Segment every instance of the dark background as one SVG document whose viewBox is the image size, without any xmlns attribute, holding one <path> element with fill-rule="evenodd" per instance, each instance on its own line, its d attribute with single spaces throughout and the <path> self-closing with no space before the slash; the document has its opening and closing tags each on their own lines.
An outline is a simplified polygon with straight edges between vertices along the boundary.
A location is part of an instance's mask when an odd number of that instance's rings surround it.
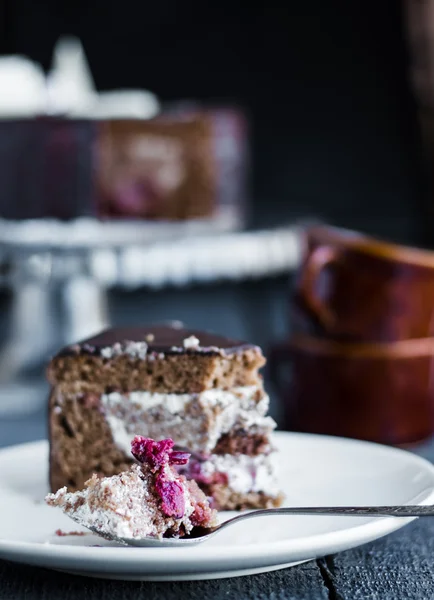
<svg viewBox="0 0 434 600">
<path fill-rule="evenodd" d="M 81 37 L 98 88 L 143 87 L 153 91 L 166 101 L 189 98 L 242 104 L 250 114 L 253 140 L 252 225 L 268 225 L 311 216 L 403 242 L 434 247 L 434 234 L 425 214 L 430 198 L 425 189 L 415 105 L 409 86 L 405 23 L 400 2 L 388 0 L 286 2 L 271 0 L 255 4 L 231 0 L 221 0 L 217 3 L 171 0 L 77 1 L 72 4 L 55 1 L 3 0 L 0 30 L 0 53 L 25 53 L 48 68 L 54 44 L 60 34 L 70 33 Z"/>
</svg>

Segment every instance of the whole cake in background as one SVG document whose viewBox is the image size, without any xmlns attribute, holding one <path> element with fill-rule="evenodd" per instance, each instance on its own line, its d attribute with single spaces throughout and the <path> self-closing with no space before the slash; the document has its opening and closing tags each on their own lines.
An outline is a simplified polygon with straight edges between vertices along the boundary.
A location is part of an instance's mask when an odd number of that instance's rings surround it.
<svg viewBox="0 0 434 600">
<path fill-rule="evenodd" d="M 101 220 L 167 221 L 210 220 L 220 224 L 223 229 L 237 228 L 243 224 L 248 163 L 247 152 L 247 126 L 243 114 L 237 109 L 219 109 L 207 110 L 197 107 L 193 110 L 163 112 L 153 119 L 80 119 L 57 116 L 46 116 L 36 119 L 12 119 L 0 121 L 0 218 L 9 220 L 52 219 L 67 221 L 83 217 Z"/>
<path fill-rule="evenodd" d="M 173 439 L 176 449 L 184 449 L 192 455 L 189 463 L 177 467 L 188 479 L 194 479 L 218 509 L 240 509 L 278 506 L 282 499 L 277 483 L 273 463 L 273 450 L 270 437 L 276 423 L 267 414 L 269 402 L 259 370 L 266 362 L 258 346 L 204 332 L 185 329 L 178 322 L 173 324 L 108 330 L 95 337 L 65 348 L 53 358 L 48 368 L 48 377 L 52 387 L 50 402 L 50 484 L 53 492 L 65 486 L 71 491 L 83 488 L 84 484 L 95 473 L 99 476 L 111 476 L 127 470 L 131 463 L 130 442 L 135 435 L 161 440 L 167 438 Z"/>
</svg>

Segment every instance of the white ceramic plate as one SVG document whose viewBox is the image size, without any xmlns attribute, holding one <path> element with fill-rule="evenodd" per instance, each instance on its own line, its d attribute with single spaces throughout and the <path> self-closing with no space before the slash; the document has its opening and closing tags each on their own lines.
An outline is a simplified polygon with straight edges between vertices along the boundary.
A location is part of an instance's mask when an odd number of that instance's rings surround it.
<svg viewBox="0 0 434 600">
<path fill-rule="evenodd" d="M 412 520 L 391 518 L 318 517 L 294 516 L 266 517 L 234 526 L 203 545 L 191 548 L 127 548 L 103 540 L 93 535 L 59 537 L 54 533 L 58 529 L 68 532 L 77 530 L 77 526 L 59 510 L 48 507 L 42 502 L 47 489 L 48 446 L 45 441 L 8 448 L 0 452 L 0 558 L 84 575 L 118 579 L 157 580 L 178 580 L 209 579 L 257 573 L 283 568 L 300 562 L 360 545 L 398 529 Z M 275 436 L 281 473 L 281 486 L 286 495 L 286 505 L 350 505 L 427 504 L 434 503 L 434 467 L 426 461 L 404 451 L 362 442 L 330 437 L 278 432 Z M 222 513 L 223 520 L 232 513 Z"/>
</svg>

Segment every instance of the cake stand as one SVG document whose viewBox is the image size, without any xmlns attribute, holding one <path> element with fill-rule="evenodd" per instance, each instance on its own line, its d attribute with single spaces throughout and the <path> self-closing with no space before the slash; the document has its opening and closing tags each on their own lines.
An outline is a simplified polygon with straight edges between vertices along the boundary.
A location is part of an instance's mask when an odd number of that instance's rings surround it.
<svg viewBox="0 0 434 600">
<path fill-rule="evenodd" d="M 102 222 L 92 219 L 78 219 L 72 222 L 42 220 L 13 222 L 0 220 L 0 284 L 11 291 L 11 300 L 0 357 L 0 415 L 17 415 L 38 410 L 46 397 L 47 385 L 41 376 L 49 355 L 63 345 L 89 336 L 110 325 L 107 300 L 110 288 L 117 287 L 131 290 L 142 287 L 154 288 L 268 277 L 290 272 L 298 263 L 300 247 L 297 226 L 290 226 L 267 230 L 235 231 L 229 216 L 225 219 L 175 223 L 147 223 L 135 221 Z"/>
</svg>

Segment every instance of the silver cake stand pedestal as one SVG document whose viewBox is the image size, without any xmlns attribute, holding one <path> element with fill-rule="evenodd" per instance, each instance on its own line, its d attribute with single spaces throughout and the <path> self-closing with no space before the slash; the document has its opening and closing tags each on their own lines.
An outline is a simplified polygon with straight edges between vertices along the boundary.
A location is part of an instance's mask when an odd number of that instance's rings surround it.
<svg viewBox="0 0 434 600">
<path fill-rule="evenodd" d="M 68 223 L 46 221 L 0 222 L 0 285 L 12 291 L 0 353 L 0 416 L 24 414 L 39 410 L 46 399 L 48 387 L 42 376 L 48 357 L 61 346 L 92 335 L 109 325 L 108 296 L 110 288 L 117 287 L 132 290 L 142 287 L 157 288 L 268 277 L 290 272 L 298 264 L 300 252 L 299 231 L 295 226 L 259 231 L 233 231 L 231 222 L 206 222 L 164 223 L 116 222 L 102 223 L 88 218 Z"/>
</svg>

